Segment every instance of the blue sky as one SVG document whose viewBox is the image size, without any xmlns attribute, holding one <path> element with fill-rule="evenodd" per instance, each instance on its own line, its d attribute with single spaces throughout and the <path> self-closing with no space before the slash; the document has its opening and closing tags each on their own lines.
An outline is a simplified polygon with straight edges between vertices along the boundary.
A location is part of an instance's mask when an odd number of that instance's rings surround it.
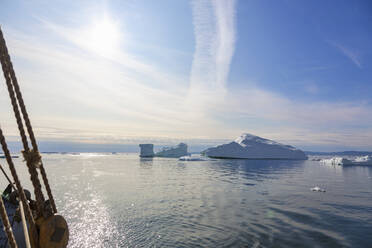
<svg viewBox="0 0 372 248">
<path fill-rule="evenodd" d="M 326 151 L 351 149 L 372 150 L 372 69 L 372 5 L 370 1 L 228 1 L 161 1 L 8 1 L 0 3 L 0 20 L 37 136 L 41 142 L 80 142 L 94 144 L 136 144 L 140 142 L 152 142 L 156 144 L 171 144 L 180 141 L 206 145 L 234 139 L 242 133 L 247 132 L 294 145 L 307 150 L 321 150 Z M 1 124 L 9 140 L 17 140 L 17 131 L 4 84 L 0 89 L 0 104 Z"/>
</svg>

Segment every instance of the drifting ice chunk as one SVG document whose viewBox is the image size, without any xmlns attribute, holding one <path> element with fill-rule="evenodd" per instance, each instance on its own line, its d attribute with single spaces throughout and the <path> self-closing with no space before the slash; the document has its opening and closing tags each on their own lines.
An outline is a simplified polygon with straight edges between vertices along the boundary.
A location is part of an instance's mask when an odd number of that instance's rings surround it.
<svg viewBox="0 0 372 248">
<path fill-rule="evenodd" d="M 364 156 L 355 158 L 355 160 L 353 160 L 353 164 L 358 165 L 372 165 L 372 156 L 368 155 L 366 156 Z"/>
<path fill-rule="evenodd" d="M 333 165 L 372 165 L 372 157 L 369 155 L 367 156 L 356 157 L 355 159 L 348 159 L 340 157 L 335 157 L 328 159 L 324 159 L 320 161 L 323 163 Z"/>
<path fill-rule="evenodd" d="M 316 187 L 310 189 L 311 191 L 320 192 L 327 192 L 325 190 L 320 188 L 321 187 L 316 186 Z"/>
<path fill-rule="evenodd" d="M 332 157 L 334 158 L 326 159 L 321 160 L 322 163 L 333 165 L 351 165 L 352 163 L 352 161 L 348 159 L 340 157 Z"/>
<path fill-rule="evenodd" d="M 209 161 L 212 160 L 208 158 L 203 156 L 183 156 L 178 159 L 181 161 Z"/>
<path fill-rule="evenodd" d="M 181 143 L 176 146 L 177 147 L 164 147 L 161 151 L 156 153 L 155 156 L 160 157 L 168 157 L 177 158 L 188 155 L 187 148 L 187 144 L 183 143 Z"/>
<path fill-rule="evenodd" d="M 308 159 L 304 152 L 291 146 L 278 143 L 277 142 L 249 134 L 243 134 L 234 141 L 230 143 L 221 145 L 216 147 L 209 148 L 202 153 L 209 157 L 220 158 L 229 158 L 252 159 L 280 159 L 303 160 Z"/>
<path fill-rule="evenodd" d="M 140 153 L 140 157 L 154 157 L 153 146 L 153 144 L 141 144 L 139 145 L 141 150 Z"/>
</svg>

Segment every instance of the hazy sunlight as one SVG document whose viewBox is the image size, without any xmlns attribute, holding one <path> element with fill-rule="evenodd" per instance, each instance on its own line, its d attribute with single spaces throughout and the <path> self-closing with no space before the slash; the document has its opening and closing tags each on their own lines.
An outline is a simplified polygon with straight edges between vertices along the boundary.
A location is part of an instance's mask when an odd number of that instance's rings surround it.
<svg viewBox="0 0 372 248">
<path fill-rule="evenodd" d="M 93 25 L 87 29 L 85 35 L 83 36 L 86 47 L 101 55 L 106 56 L 112 55 L 119 46 L 119 39 L 120 35 L 117 23 L 106 17 L 93 23 Z"/>
</svg>

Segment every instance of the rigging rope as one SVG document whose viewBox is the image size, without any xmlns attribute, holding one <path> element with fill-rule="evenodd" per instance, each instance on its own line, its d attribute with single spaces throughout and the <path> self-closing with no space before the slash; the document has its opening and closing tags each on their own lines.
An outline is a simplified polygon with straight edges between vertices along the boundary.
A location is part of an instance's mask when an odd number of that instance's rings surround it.
<svg viewBox="0 0 372 248">
<path fill-rule="evenodd" d="M 4 229 L 6 233 L 8 239 L 9 245 L 10 243 L 11 248 L 17 248 L 17 246 L 15 238 L 9 221 L 6 211 L 4 203 L 2 199 L 2 197 L 0 197 L 0 212 L 1 218 L 3 222 Z"/>
<path fill-rule="evenodd" d="M 13 67 L 8 51 L 4 37 L 0 27 L 0 41 L 3 48 L 3 53 L 5 57 L 5 60 L 8 65 L 8 67 L 12 81 L 13 85 L 18 101 L 19 106 L 21 110 L 30 139 L 32 145 L 32 149 L 35 154 L 39 154 L 38 147 L 31 124 L 23 99 L 18 82 Z M 49 199 L 51 206 L 55 214 L 57 211 L 55 203 L 48 180 L 46 174 L 41 158 L 36 162 L 40 162 L 39 166 L 45 186 Z"/>
<path fill-rule="evenodd" d="M 32 247 L 48 248 L 49 247 L 66 247 L 68 243 L 69 234 L 67 222 L 63 217 L 57 214 L 57 210 L 44 167 L 41 158 L 31 124 L 23 99 L 8 51 L 4 37 L 0 26 L 0 60 L 3 73 L 19 131 L 24 149 L 22 153 L 28 169 L 34 190 L 36 201 L 36 213 L 32 212 L 27 200 L 19 179 L 2 131 L 0 126 L 0 142 L 16 186 L 18 194 L 21 200 L 20 204 L 25 208 L 24 212 L 28 221 L 30 230 L 29 235 L 31 241 Z M 37 168 L 39 168 L 48 196 L 49 200 L 45 201 L 40 180 L 39 180 Z M 30 149 L 24 125 L 26 126 L 27 132 L 31 142 L 32 148 Z M 4 223 L 7 221 L 2 217 Z M 24 227 L 27 227 L 24 220 Z"/>
<path fill-rule="evenodd" d="M 31 229 L 30 235 L 32 235 L 31 240 L 35 241 L 38 240 L 38 235 L 35 223 L 31 210 L 24 192 L 17 174 L 15 168 L 14 164 L 13 162 L 3 134 L 1 127 L 0 128 L 0 142 L 10 170 L 16 185 L 17 191 L 21 201 L 25 209 L 25 214 Z"/>
<path fill-rule="evenodd" d="M 24 208 L 22 202 L 20 202 L 19 206 L 21 214 L 22 222 L 23 229 L 24 233 L 26 248 L 30 248 L 31 245 L 30 244 L 29 233 L 27 227 L 25 216 Z M 1 165 L 0 163 L 0 168 L 7 180 L 9 184 L 10 185 L 11 185 L 14 190 L 17 191 L 17 190 L 5 171 Z M 11 240 L 9 239 L 13 238 L 8 235 L 8 240 Z M 3 220 L 3 216 L 1 212 L 1 214 Z M 1 208 L 0 211 L 3 211 Z M 4 224 L 6 222 L 5 220 Z M 12 243 L 12 241 L 9 242 Z"/>
<path fill-rule="evenodd" d="M 10 179 L 1 165 L 0 163 L 0 168 L 3 174 L 6 178 L 9 183 L 13 188 L 15 191 L 16 189 L 14 185 Z"/>
<path fill-rule="evenodd" d="M 17 103 L 15 97 L 13 88 L 9 74 L 8 67 L 5 61 L 4 54 L 4 48 L 2 40 L 2 33 L 0 33 L 0 41 L 1 63 L 3 72 L 11 101 L 13 108 L 14 113 L 16 118 L 19 131 L 21 136 L 24 149 L 25 153 L 29 151 L 28 143 L 23 126 L 22 120 L 20 115 Z M 26 161 L 29 172 L 31 176 L 31 180 L 34 187 L 34 191 L 38 210 L 38 214 L 42 214 L 44 198 L 41 191 L 41 186 L 38 178 L 36 169 L 30 162 L 30 160 Z"/>
<path fill-rule="evenodd" d="M 2 55 L 2 65 L 10 98 L 12 103 L 14 113 L 16 117 L 19 130 L 24 148 L 23 154 L 30 174 L 34 189 L 38 211 L 38 215 L 43 215 L 44 219 L 53 213 L 46 213 L 44 206 L 45 199 L 41 189 L 41 186 L 36 168 L 40 168 L 40 170 L 48 196 L 51 207 L 55 214 L 57 211 L 55 203 L 49 184 L 44 167 L 42 163 L 41 158 L 31 124 L 28 115 L 14 70 L 12 64 L 1 29 L 0 30 L 0 47 Z M 32 145 L 32 149 L 29 149 L 28 143 L 19 109 L 20 107 L 22 114 L 30 139 Z"/>
</svg>

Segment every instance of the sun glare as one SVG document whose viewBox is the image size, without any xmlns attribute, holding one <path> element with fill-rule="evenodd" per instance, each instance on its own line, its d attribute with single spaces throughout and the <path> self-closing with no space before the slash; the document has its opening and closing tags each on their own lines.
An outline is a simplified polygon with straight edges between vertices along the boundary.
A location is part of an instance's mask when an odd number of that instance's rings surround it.
<svg viewBox="0 0 372 248">
<path fill-rule="evenodd" d="M 101 20 L 96 22 L 87 30 L 86 37 L 86 43 L 89 49 L 100 54 L 105 56 L 114 54 L 115 50 L 117 50 L 119 46 L 120 34 L 117 24 L 113 21 L 107 18 Z"/>
</svg>

